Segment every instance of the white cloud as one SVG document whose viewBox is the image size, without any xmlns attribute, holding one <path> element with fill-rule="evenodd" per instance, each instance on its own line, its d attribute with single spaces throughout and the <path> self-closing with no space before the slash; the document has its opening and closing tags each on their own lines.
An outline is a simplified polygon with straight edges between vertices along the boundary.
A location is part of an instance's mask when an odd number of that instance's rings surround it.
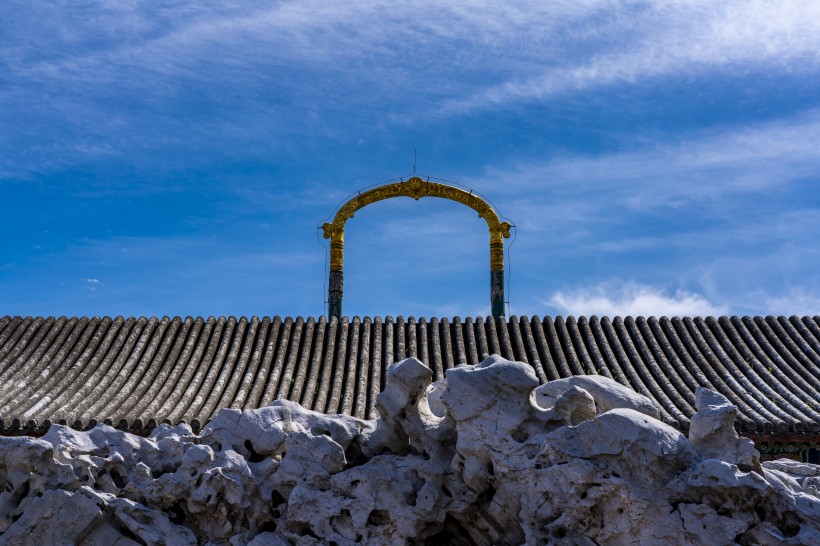
<svg viewBox="0 0 820 546">
<path fill-rule="evenodd" d="M 454 98 L 447 105 L 447 109 L 460 111 L 526 100 L 545 100 L 556 95 L 620 83 L 633 83 L 662 76 L 696 73 L 716 69 L 745 72 L 763 67 L 769 72 L 780 69 L 795 72 L 817 71 L 820 54 L 820 4 L 809 0 L 737 2 L 694 1 L 651 2 L 638 8 L 617 6 L 611 15 L 614 22 L 607 30 L 606 38 L 591 51 L 581 55 L 565 52 L 571 62 L 562 63 L 550 58 L 545 69 L 524 77 L 520 73 L 502 83 L 489 86 L 466 98 Z M 562 37 L 570 46 L 573 31 Z M 583 21 L 581 27 L 592 24 L 592 20 Z"/>
<path fill-rule="evenodd" d="M 680 290 L 671 293 L 659 287 L 639 284 L 631 281 L 611 280 L 594 286 L 564 291 L 557 291 L 548 299 L 541 302 L 555 309 L 561 314 L 577 316 L 657 316 L 719 316 L 729 313 L 727 307 L 714 304 L 698 294 Z"/>
<path fill-rule="evenodd" d="M 761 299 L 764 301 L 767 309 L 767 314 L 778 315 L 816 316 L 820 314 L 820 294 L 815 290 L 807 289 L 803 287 L 798 287 L 790 290 L 783 294 L 777 296 L 763 295 Z"/>
<path fill-rule="evenodd" d="M 82 281 L 86 283 L 85 286 L 90 292 L 95 292 L 99 286 L 103 285 L 99 279 L 93 278 L 83 278 Z"/>
<path fill-rule="evenodd" d="M 598 207 L 616 202 L 632 209 L 648 210 L 661 205 L 676 206 L 695 204 L 712 207 L 724 205 L 723 199 L 788 185 L 800 180 L 815 178 L 820 170 L 820 156 L 817 144 L 820 139 L 820 110 L 810 110 L 795 116 L 766 123 L 750 124 L 716 130 L 694 132 L 683 135 L 676 141 L 646 146 L 623 152 L 598 155 L 569 155 L 504 167 L 489 168 L 476 186 L 487 191 L 503 182 L 506 191 L 518 198 L 527 191 L 527 199 L 519 203 L 523 209 L 534 208 L 540 197 L 547 197 L 555 207 L 556 196 L 568 196 L 578 201 L 570 202 L 568 212 L 554 211 L 575 221 L 596 215 Z M 568 204 L 562 203 L 559 208 L 564 210 Z"/>
<path fill-rule="evenodd" d="M 275 80 L 277 86 L 288 85 L 296 61 L 317 79 L 333 82 L 333 95 L 356 89 L 389 89 L 392 97 L 422 94 L 434 100 L 424 101 L 429 112 L 491 107 L 521 100 L 543 100 L 560 93 L 711 68 L 734 70 L 765 66 L 768 71 L 781 67 L 795 73 L 816 72 L 820 47 L 820 3 L 803 0 L 714 2 L 710 0 L 614 3 L 603 0 L 505 3 L 481 0 L 448 4 L 430 1 L 394 2 L 378 0 L 350 3 L 279 2 L 271 6 L 239 1 L 229 6 L 163 2 L 146 9 L 112 9 L 109 2 L 71 11 L 58 8 L 19 8 L 7 45 L 0 49 L 16 79 L 44 82 L 62 81 L 74 87 L 80 82 L 149 89 L 161 97 L 173 97 L 187 80 L 212 81 L 215 68 L 231 87 Z M 300 79 L 295 98 L 310 91 Z"/>
<path fill-rule="evenodd" d="M 0 102 L 9 106 L 0 115 L 0 125 L 15 128 L 0 135 L 0 176 L 57 170 L 77 160 L 146 158 L 158 166 L 166 149 L 219 157 L 225 150 L 241 148 L 246 155 L 304 154 L 293 145 L 293 136 L 327 137 L 342 142 L 380 138 L 379 133 L 416 126 L 476 108 L 502 108 L 519 101 L 554 101 L 554 97 L 623 82 L 639 87 L 649 78 L 685 76 L 711 68 L 730 78 L 740 71 L 784 72 L 791 81 L 807 74 L 816 78 L 820 45 L 820 2 L 727 1 L 613 2 L 603 0 L 506 3 L 482 0 L 445 4 L 431 1 L 393 2 L 378 0 L 350 3 L 277 2 L 273 4 L 238 1 L 223 4 L 159 1 L 147 7 L 137 3 L 88 2 L 79 7 L 11 2 L 7 32 L 0 49 L 7 75 L 0 87 Z"/>
</svg>

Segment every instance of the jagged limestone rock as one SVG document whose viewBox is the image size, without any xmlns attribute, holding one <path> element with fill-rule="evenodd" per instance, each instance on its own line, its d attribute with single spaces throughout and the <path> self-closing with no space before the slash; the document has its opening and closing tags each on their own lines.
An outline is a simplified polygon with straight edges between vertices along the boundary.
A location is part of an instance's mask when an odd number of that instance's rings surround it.
<svg viewBox="0 0 820 546">
<path fill-rule="evenodd" d="M 762 474 L 759 452 L 754 448 L 754 444 L 749 438 L 741 438 L 734 429 L 734 425 L 737 414 L 737 407 L 733 405 L 722 395 L 699 386 L 696 390 L 696 413 L 690 421 L 689 439 L 700 454 L 707 458 L 715 458 L 736 464 L 742 469 L 748 471 L 754 471 Z"/>
<path fill-rule="evenodd" d="M 717 393 L 700 389 L 688 437 L 658 420 L 658 409 L 647 399 L 603 377 L 579 377 L 539 384 L 530 366 L 491 356 L 480 364 L 449 369 L 444 380 L 431 385 L 432 372 L 416 359 L 400 361 L 387 370 L 387 385 L 377 400 L 378 419 L 367 421 L 345 416 L 319 414 L 282 399 L 255 411 L 222 410 L 197 436 L 187 425 L 158 427 L 148 438 L 140 438 L 101 424 L 86 433 L 55 424 L 43 438 L 0 438 L 0 545 L 32 543 L 110 545 L 198 544 L 270 546 L 336 544 L 544 544 L 817 545 L 820 541 L 820 467 L 788 461 L 761 462 L 751 443 L 734 432 L 735 407 Z"/>
<path fill-rule="evenodd" d="M 535 389 L 535 402 L 542 407 L 552 407 L 561 395 L 572 387 L 577 387 L 587 392 L 594 400 L 597 413 L 604 413 L 613 409 L 632 409 L 660 420 L 660 412 L 652 400 L 604 376 L 595 375 L 593 376 L 574 376 L 548 382 Z"/>
</svg>

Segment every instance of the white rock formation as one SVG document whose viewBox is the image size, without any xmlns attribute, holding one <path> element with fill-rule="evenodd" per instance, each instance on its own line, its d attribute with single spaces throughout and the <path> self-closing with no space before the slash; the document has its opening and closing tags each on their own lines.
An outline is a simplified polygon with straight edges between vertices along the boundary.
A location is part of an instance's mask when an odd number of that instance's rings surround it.
<svg viewBox="0 0 820 546">
<path fill-rule="evenodd" d="M 448 370 L 446 380 L 431 386 L 432 372 L 414 358 L 392 365 L 377 404 L 380 418 L 372 421 L 316 413 L 284 400 L 254 411 L 222 410 L 198 436 L 187 426 L 160 426 L 146 439 L 100 425 L 85 433 L 55 424 L 43 438 L 0 437 L 0 544 L 182 545 L 195 544 L 264 546 L 386 544 L 544 544 L 819 545 L 820 537 L 820 467 L 784 460 L 761 464 L 750 440 L 738 437 L 733 428 L 736 410 L 723 396 L 700 389 L 688 437 L 657 420 L 657 410 L 650 400 L 601 377 L 575 377 L 540 386 L 530 367 L 493 356 L 480 364 Z"/>
</svg>

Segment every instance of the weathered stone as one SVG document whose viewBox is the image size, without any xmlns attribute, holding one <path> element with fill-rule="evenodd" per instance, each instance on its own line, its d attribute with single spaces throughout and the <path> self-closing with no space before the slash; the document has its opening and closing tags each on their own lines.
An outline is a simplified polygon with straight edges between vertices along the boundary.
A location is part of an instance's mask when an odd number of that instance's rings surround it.
<svg viewBox="0 0 820 546">
<path fill-rule="evenodd" d="M 683 527 L 691 544 L 696 545 L 731 544 L 736 536 L 747 529 L 748 525 L 744 522 L 721 516 L 710 506 L 703 504 L 692 504 L 682 503 L 676 508 L 683 521 Z"/>
<path fill-rule="evenodd" d="M 492 356 L 477 365 L 451 368 L 443 381 L 431 385 L 432 373 L 416 359 L 406 359 L 388 368 L 386 389 L 377 398 L 378 419 L 370 421 L 316 413 L 284 399 L 254 411 L 222 410 L 198 436 L 188 426 L 161 426 L 144 439 L 101 425 L 85 433 L 54 424 L 43 438 L 0 438 L 0 544 L 78 544 L 130 546 L 134 544 L 197 544 L 253 546 L 443 543 L 452 544 L 671 545 L 760 544 L 817 545 L 820 541 L 820 466 L 784 461 L 760 463 L 749 443 L 733 431 L 735 408 L 719 395 L 699 390 L 689 438 L 658 420 L 652 403 L 603 378 L 560 380 L 540 387 L 531 367 Z"/>
<path fill-rule="evenodd" d="M 572 387 L 576 387 L 588 392 L 594 401 L 597 413 L 604 413 L 613 409 L 631 409 L 658 419 L 660 418 L 660 412 L 652 400 L 604 376 L 596 375 L 589 376 L 573 376 L 548 382 L 535 389 L 535 402 L 540 406 L 545 408 L 552 407 L 560 396 Z"/>
<path fill-rule="evenodd" d="M 57 489 L 51 489 L 24 498 L 22 503 L 10 515 L 16 519 L 0 538 L 0 544 L 5 545 L 47 544 L 62 545 L 76 544 L 92 532 L 99 524 L 102 514 L 101 508 L 93 500 L 80 493 Z"/>
<path fill-rule="evenodd" d="M 689 440 L 701 456 L 705 458 L 714 458 L 736 464 L 743 470 L 762 473 L 759 453 L 750 439 L 739 437 L 733 426 L 737 416 L 737 407 L 733 405 L 722 395 L 699 386 L 696 390 L 696 405 L 697 413 L 691 418 L 689 433 Z"/>
<path fill-rule="evenodd" d="M 370 435 L 364 447 L 365 454 L 372 455 L 387 451 L 398 454 L 412 453 L 419 454 L 439 465 L 441 472 L 446 470 L 453 456 L 453 449 L 456 439 L 455 423 L 439 400 L 435 401 L 442 415 L 435 414 L 428 403 L 432 376 L 432 371 L 416 358 L 408 358 L 391 366 L 387 373 L 387 386 L 377 397 L 376 407 L 380 415 L 376 422 L 376 428 Z"/>
<path fill-rule="evenodd" d="M 604 461 L 610 469 L 637 487 L 655 487 L 667 483 L 692 465 L 697 459 L 697 454 L 685 437 L 678 431 L 660 421 L 631 409 L 614 409 L 576 427 L 563 427 L 546 436 L 546 440 L 553 443 L 556 449 L 571 457 Z"/>
</svg>

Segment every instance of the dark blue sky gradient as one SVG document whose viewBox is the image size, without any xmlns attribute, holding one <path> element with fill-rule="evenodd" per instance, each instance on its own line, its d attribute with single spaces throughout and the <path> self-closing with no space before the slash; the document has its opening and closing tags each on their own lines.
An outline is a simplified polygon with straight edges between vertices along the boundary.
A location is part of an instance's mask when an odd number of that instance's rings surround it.
<svg viewBox="0 0 820 546">
<path fill-rule="evenodd" d="M 319 315 L 323 310 L 326 253 L 315 229 L 346 197 L 367 186 L 412 173 L 414 150 L 419 173 L 460 183 L 491 199 L 518 227 L 510 255 L 510 312 L 515 315 L 820 314 L 820 251 L 815 237 L 820 229 L 820 7 L 812 1 L 640 3 L 579 2 L 461 3 L 456 8 L 423 2 L 341 5 L 235 1 L 214 7 L 181 0 L 129 5 L 91 1 L 76 5 L 8 1 L 0 31 L 0 215 L 4 234 L 0 262 L 0 315 Z M 347 225 L 345 312 L 351 315 L 472 315 L 489 313 L 487 229 L 471 210 L 446 201 L 398 199 L 361 210 Z"/>
</svg>

